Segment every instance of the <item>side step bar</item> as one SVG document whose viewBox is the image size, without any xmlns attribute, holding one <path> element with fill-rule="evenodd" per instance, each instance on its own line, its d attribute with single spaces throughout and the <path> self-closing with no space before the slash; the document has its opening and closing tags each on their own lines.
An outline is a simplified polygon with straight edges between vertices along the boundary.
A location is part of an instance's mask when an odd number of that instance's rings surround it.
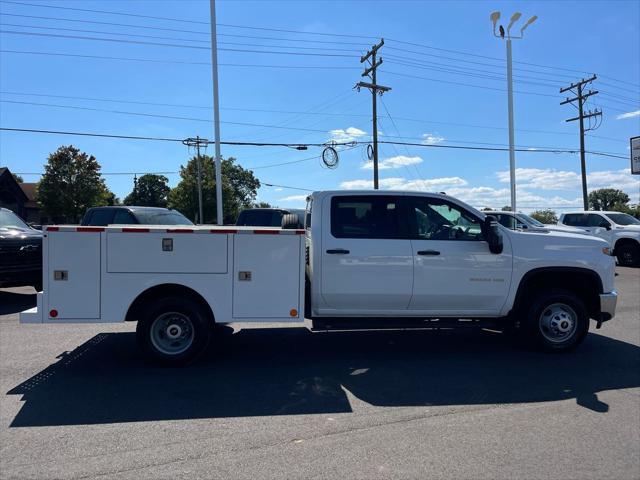
<svg viewBox="0 0 640 480">
<path fill-rule="evenodd" d="M 316 332 L 329 331 L 366 330 L 393 330 L 416 329 L 442 329 L 465 328 L 496 328 L 501 329 L 501 322 L 496 319 L 458 319 L 446 318 L 442 319 L 382 318 L 368 318 L 364 319 L 356 318 L 317 318 L 312 320 L 312 326 L 311 330 Z"/>
</svg>

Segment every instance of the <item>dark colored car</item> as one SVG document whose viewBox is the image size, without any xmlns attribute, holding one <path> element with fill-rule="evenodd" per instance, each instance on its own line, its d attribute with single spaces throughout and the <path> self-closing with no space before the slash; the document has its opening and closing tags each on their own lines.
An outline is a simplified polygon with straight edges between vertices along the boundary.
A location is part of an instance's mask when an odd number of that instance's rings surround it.
<svg viewBox="0 0 640 480">
<path fill-rule="evenodd" d="M 194 225 L 191 221 L 179 212 L 175 210 L 163 208 L 155 207 L 119 206 L 106 206 L 104 207 L 94 207 L 87 210 L 82 220 L 81 225 L 86 226 L 105 226 L 113 224 L 134 224 L 157 225 Z"/>
<path fill-rule="evenodd" d="M 299 220 L 300 227 L 301 229 L 304 225 L 305 210 L 299 209 L 262 208 L 252 208 L 241 211 L 236 222 L 236 226 L 262 226 L 281 227 L 283 216 L 289 214 L 296 214 Z"/>
<path fill-rule="evenodd" d="M 34 286 L 39 292 L 42 288 L 42 232 L 31 228 L 14 213 L 9 209 L 0 208 L 0 287 Z"/>
</svg>

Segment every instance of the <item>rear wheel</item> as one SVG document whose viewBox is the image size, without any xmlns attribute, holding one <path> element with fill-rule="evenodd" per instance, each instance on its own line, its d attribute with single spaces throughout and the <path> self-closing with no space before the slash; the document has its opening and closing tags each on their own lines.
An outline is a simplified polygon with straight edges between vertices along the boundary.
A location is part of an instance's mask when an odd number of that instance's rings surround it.
<svg viewBox="0 0 640 480">
<path fill-rule="evenodd" d="M 624 266 L 636 266 L 640 265 L 640 244 L 626 243 L 616 248 L 616 255 L 619 265 Z"/>
<path fill-rule="evenodd" d="M 145 306 L 141 308 L 142 317 L 138 322 L 136 332 L 138 342 L 145 356 L 155 362 L 170 366 L 177 366 L 186 364 L 196 359 L 206 348 L 209 343 L 212 331 L 211 324 L 212 320 L 205 310 L 199 303 L 188 298 L 169 297 L 150 302 Z"/>
<path fill-rule="evenodd" d="M 520 333 L 528 343 L 547 351 L 558 352 L 568 351 L 576 347 L 584 340 L 589 328 L 589 317 L 583 301 L 571 292 L 559 290 L 537 292 L 525 311 L 525 320 Z"/>
</svg>

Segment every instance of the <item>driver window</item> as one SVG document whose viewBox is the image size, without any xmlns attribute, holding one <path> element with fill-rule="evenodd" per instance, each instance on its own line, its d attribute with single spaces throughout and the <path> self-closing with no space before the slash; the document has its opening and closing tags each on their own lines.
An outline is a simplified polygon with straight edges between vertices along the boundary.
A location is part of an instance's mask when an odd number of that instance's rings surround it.
<svg viewBox="0 0 640 480">
<path fill-rule="evenodd" d="M 412 198 L 410 204 L 410 214 L 415 225 L 413 238 L 425 240 L 482 240 L 481 225 L 479 220 L 467 212 L 456 206 L 439 199 L 419 198 Z"/>
</svg>

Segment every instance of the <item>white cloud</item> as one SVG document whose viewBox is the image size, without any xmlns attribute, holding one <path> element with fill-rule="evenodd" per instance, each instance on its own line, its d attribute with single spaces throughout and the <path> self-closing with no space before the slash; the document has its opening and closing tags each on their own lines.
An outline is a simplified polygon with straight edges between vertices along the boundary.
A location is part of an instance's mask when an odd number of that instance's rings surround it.
<svg viewBox="0 0 640 480">
<path fill-rule="evenodd" d="M 637 111 L 633 111 L 621 114 L 617 116 L 616 117 L 617 120 L 632 118 L 640 116 L 640 110 L 635 110 Z"/>
<path fill-rule="evenodd" d="M 430 145 L 437 144 L 442 142 L 446 139 L 445 138 L 437 134 L 430 133 L 426 133 L 422 135 L 423 140 L 422 143 Z"/>
<path fill-rule="evenodd" d="M 280 202 L 294 202 L 296 203 L 305 202 L 308 195 L 293 195 L 285 197 L 279 199 Z"/>
<path fill-rule="evenodd" d="M 423 162 L 422 158 L 418 156 L 411 157 L 402 155 L 397 156 L 388 158 L 383 160 L 379 162 L 378 167 L 380 170 L 387 169 L 394 169 L 402 167 L 402 166 L 415 165 Z M 368 161 L 361 166 L 362 169 L 373 169 L 373 161 Z"/>
<path fill-rule="evenodd" d="M 415 179 L 409 180 L 402 177 L 392 177 L 379 180 L 380 189 L 421 191 L 430 190 L 441 190 L 446 187 L 462 186 L 467 185 L 467 181 L 459 177 L 447 177 L 427 179 Z M 339 185 L 343 189 L 369 189 L 373 187 L 372 180 L 353 180 L 343 182 Z"/>
<path fill-rule="evenodd" d="M 283 188 L 279 187 L 278 187 L 273 190 L 277 191 L 283 191 Z"/>
<path fill-rule="evenodd" d="M 516 182 L 518 187 L 543 190 L 579 190 L 581 186 L 581 176 L 578 172 L 550 169 L 516 168 Z M 640 181 L 632 176 L 629 168 L 611 171 L 595 171 L 587 174 L 587 182 L 589 189 L 610 187 L 636 192 L 640 191 Z M 509 183 L 510 179 L 509 171 L 500 171 L 496 173 L 500 183 Z"/>
<path fill-rule="evenodd" d="M 353 127 L 349 127 L 345 129 L 336 129 L 329 131 L 330 136 L 330 140 L 342 143 L 343 142 L 349 142 L 354 141 L 362 137 L 367 135 L 367 133 L 357 128 Z"/>
</svg>

